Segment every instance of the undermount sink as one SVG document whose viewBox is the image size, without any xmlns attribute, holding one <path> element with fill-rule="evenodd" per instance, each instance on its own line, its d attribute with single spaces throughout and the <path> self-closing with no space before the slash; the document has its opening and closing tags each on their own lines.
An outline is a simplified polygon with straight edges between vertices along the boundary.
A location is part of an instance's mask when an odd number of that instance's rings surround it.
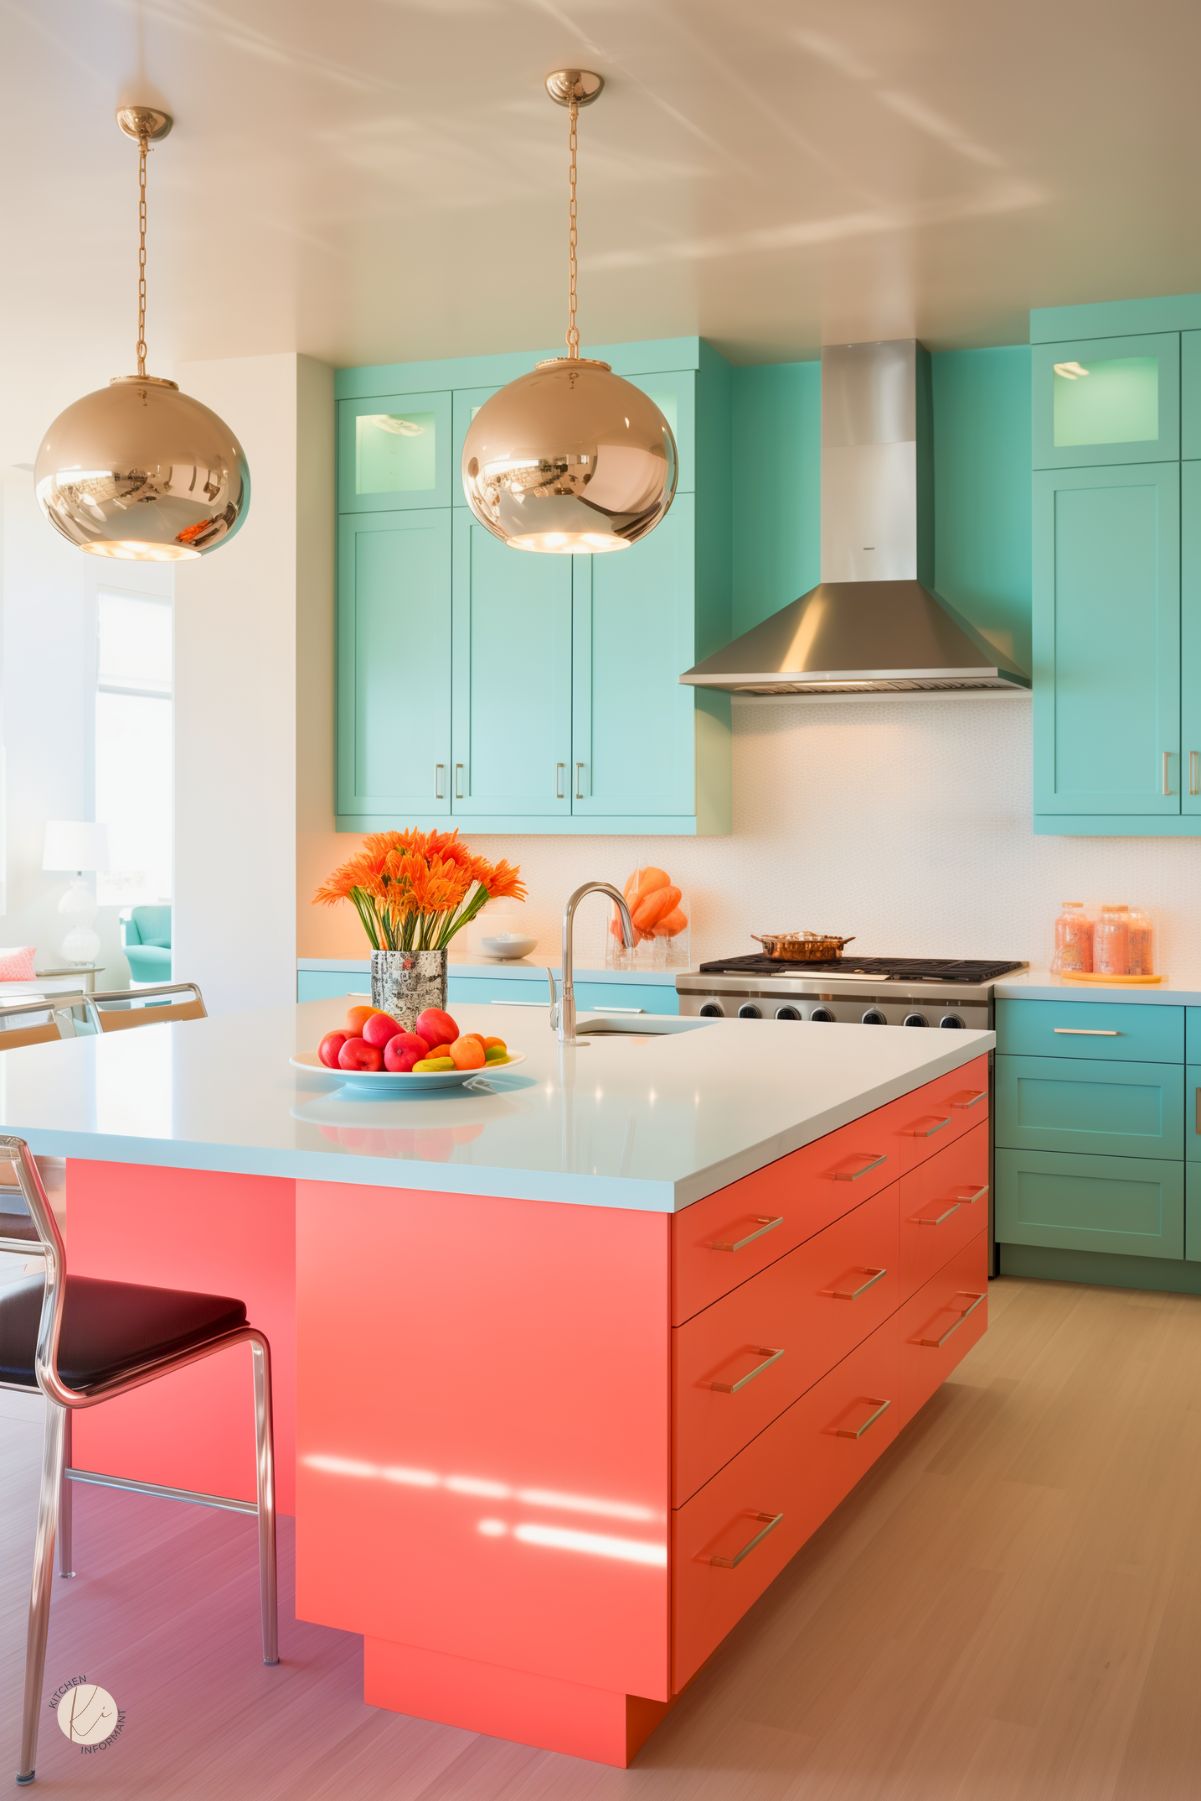
<svg viewBox="0 0 1201 1801">
<path fill-rule="evenodd" d="M 659 1036 L 674 1035 L 710 1025 L 712 1021 L 706 1019 L 657 1016 L 620 1018 L 610 1017 L 590 1017 L 576 1027 L 577 1037 L 618 1035 L 627 1036 Z"/>
</svg>

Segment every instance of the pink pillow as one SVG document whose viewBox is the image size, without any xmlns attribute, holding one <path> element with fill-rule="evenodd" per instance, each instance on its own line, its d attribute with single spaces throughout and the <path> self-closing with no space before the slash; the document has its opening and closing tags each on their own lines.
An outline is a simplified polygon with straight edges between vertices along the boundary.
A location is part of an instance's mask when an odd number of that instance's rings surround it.
<svg viewBox="0 0 1201 1801">
<path fill-rule="evenodd" d="M 32 979 L 35 974 L 36 950 L 32 945 L 13 949 L 0 949 L 0 981 L 20 981 Z"/>
</svg>

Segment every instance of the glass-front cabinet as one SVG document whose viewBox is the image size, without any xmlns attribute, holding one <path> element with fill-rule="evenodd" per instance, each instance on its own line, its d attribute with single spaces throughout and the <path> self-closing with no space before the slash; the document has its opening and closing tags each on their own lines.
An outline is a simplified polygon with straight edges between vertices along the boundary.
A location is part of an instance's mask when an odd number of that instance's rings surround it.
<svg viewBox="0 0 1201 1801">
<path fill-rule="evenodd" d="M 1036 470 L 1174 460 L 1180 456 L 1180 337 L 1178 332 L 1039 344 L 1032 351 L 1033 403 L 1033 459 Z"/>
<path fill-rule="evenodd" d="M 338 485 L 340 513 L 442 507 L 451 503 L 451 397 L 445 391 L 372 397 L 339 401 Z"/>
</svg>

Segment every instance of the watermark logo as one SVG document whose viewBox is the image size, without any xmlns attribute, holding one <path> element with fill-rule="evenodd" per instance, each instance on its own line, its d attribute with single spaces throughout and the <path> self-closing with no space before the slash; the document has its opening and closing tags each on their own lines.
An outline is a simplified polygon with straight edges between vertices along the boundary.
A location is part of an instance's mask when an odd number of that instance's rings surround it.
<svg viewBox="0 0 1201 1801">
<path fill-rule="evenodd" d="M 51 1698 L 49 1705 L 55 1712 L 58 1724 L 62 1733 L 86 1755 L 107 1747 L 122 1731 L 126 1717 L 108 1691 L 80 1675 L 62 1685 Z"/>
</svg>

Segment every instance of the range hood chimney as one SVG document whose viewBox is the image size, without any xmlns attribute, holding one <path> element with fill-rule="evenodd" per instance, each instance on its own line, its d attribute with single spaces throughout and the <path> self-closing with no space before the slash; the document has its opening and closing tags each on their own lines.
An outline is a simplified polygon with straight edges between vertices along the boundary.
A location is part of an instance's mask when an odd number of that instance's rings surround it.
<svg viewBox="0 0 1201 1801">
<path fill-rule="evenodd" d="M 933 590 L 933 473 L 929 353 L 913 340 L 828 347 L 822 351 L 821 582 L 815 587 L 681 676 L 685 684 L 755 695 L 813 695 L 879 691 L 1024 690 L 1030 678 Z"/>
</svg>

